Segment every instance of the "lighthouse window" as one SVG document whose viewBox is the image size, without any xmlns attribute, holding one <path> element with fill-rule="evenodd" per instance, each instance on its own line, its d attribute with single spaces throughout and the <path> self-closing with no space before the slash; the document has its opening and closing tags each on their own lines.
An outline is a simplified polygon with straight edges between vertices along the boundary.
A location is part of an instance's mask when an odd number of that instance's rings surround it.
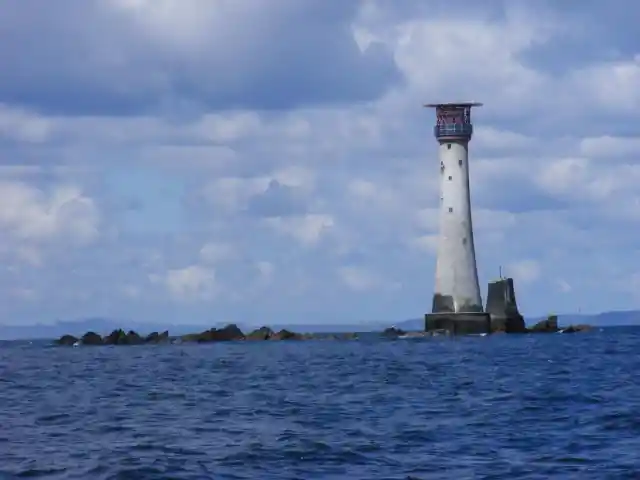
<svg viewBox="0 0 640 480">
<path fill-rule="evenodd" d="M 449 144 L 451 143 L 447 144 L 447 149 L 451 149 L 451 144 Z"/>
<path fill-rule="evenodd" d="M 453 208 L 451 207 L 450 206 L 448 210 L 450 214 L 451 213 L 453 212 Z"/>
<path fill-rule="evenodd" d="M 462 166 L 463 165 L 463 161 L 464 160 L 460 159 L 458 161 L 459 166 Z"/>
<path fill-rule="evenodd" d="M 467 239 L 465 236 L 462 240 L 462 244 L 465 245 L 467 244 Z"/>
<path fill-rule="evenodd" d="M 451 181 L 452 180 L 452 176 L 449 176 L 448 179 L 449 180 Z"/>
</svg>

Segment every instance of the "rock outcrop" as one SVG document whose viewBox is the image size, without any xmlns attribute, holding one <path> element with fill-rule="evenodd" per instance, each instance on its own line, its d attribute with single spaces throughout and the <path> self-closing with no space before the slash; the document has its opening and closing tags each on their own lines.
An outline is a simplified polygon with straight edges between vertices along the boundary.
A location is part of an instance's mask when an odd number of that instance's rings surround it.
<svg viewBox="0 0 640 480">
<path fill-rule="evenodd" d="M 134 331 L 129 331 L 127 334 L 123 329 L 119 329 L 111 332 L 108 336 L 104 337 L 103 342 L 106 345 L 138 345 L 144 343 L 144 339 L 138 334 Z"/>
<path fill-rule="evenodd" d="M 283 329 L 273 335 L 269 337 L 269 340 L 300 340 L 305 339 L 305 336 L 301 334 L 289 331 L 290 330 Z"/>
<path fill-rule="evenodd" d="M 579 324 L 577 325 L 571 325 L 566 328 L 562 329 L 562 333 L 572 333 L 587 332 L 592 330 L 594 328 L 590 325 L 583 324 Z"/>
<path fill-rule="evenodd" d="M 382 332 L 381 336 L 388 339 L 396 339 L 400 338 L 405 339 L 415 339 L 432 337 L 441 336 L 447 336 L 451 335 L 451 331 L 444 329 L 440 329 L 425 331 L 405 331 L 401 329 L 394 327 L 389 327 Z"/>
<path fill-rule="evenodd" d="M 255 341 L 262 341 L 267 340 L 272 337 L 275 333 L 271 328 L 264 326 L 246 335 L 246 340 Z"/>
<path fill-rule="evenodd" d="M 359 338 L 357 333 L 307 333 L 303 334 L 284 329 L 276 332 L 269 327 L 264 326 L 246 334 L 235 324 L 230 324 L 222 328 L 212 328 L 201 332 L 184 335 L 176 339 L 171 339 L 168 330 L 161 333 L 153 332 L 145 337 L 132 330 L 126 332 L 122 329 L 118 329 L 103 337 L 96 333 L 91 331 L 78 338 L 72 335 L 64 335 L 54 342 L 62 346 L 85 345 L 143 345 L 168 343 L 172 342 L 187 343 L 204 343 L 246 341 L 291 341 L 314 340 L 355 340 Z M 589 331 L 592 327 L 588 325 L 571 325 L 563 329 L 559 328 L 557 316 L 553 315 L 536 324 L 526 331 L 532 333 L 572 333 Z M 386 339 L 431 337 L 450 334 L 447 330 L 419 331 L 407 332 L 394 326 L 387 328 L 379 334 Z M 493 333 L 511 333 L 503 331 Z"/>
<path fill-rule="evenodd" d="M 231 341 L 244 340 L 245 337 L 242 331 L 234 324 L 230 324 L 221 329 L 214 328 L 198 333 L 185 335 L 181 337 L 182 342 L 191 342 L 204 343 L 226 341 Z"/>
<path fill-rule="evenodd" d="M 540 321 L 530 328 L 528 332 L 535 333 L 554 333 L 559 331 L 558 324 L 558 320 L 556 315 L 550 315 L 547 319 Z"/>
<path fill-rule="evenodd" d="M 531 333 L 573 333 L 586 332 L 592 330 L 592 326 L 580 324 L 578 325 L 572 325 L 562 328 L 558 326 L 558 319 L 556 315 L 550 315 L 548 318 L 537 323 L 527 331 Z"/>
<path fill-rule="evenodd" d="M 146 337 L 145 339 L 145 343 L 154 344 L 166 343 L 170 340 L 168 331 L 165 331 L 161 333 L 155 332 L 153 332 Z"/>
<path fill-rule="evenodd" d="M 406 332 L 401 329 L 394 327 L 390 327 L 386 329 L 382 332 L 382 336 L 390 338 L 396 338 L 400 336 L 402 336 L 406 334 Z"/>
<path fill-rule="evenodd" d="M 103 345 L 104 342 L 102 337 L 96 333 L 91 331 L 84 334 L 79 342 L 84 345 Z"/>
<path fill-rule="evenodd" d="M 243 333 L 241 329 L 235 324 L 230 324 L 222 328 L 213 328 L 197 333 L 187 334 L 171 340 L 168 331 L 160 333 L 154 332 L 144 337 L 133 331 L 126 332 L 122 329 L 118 329 L 103 337 L 93 332 L 89 332 L 81 338 L 77 338 L 71 335 L 64 335 L 54 342 L 59 345 L 71 346 L 76 344 L 85 345 L 134 345 L 168 343 L 206 343 L 240 341 L 268 341 L 319 340 L 353 340 L 358 338 L 357 333 L 321 334 L 315 334 L 309 333 L 303 334 L 284 329 L 277 332 L 266 326 L 261 327 L 247 334 Z"/>
<path fill-rule="evenodd" d="M 77 343 L 79 339 L 71 335 L 64 335 L 59 339 L 58 339 L 56 343 L 60 345 L 71 346 Z"/>
<path fill-rule="evenodd" d="M 335 334 L 303 334 L 284 329 L 276 332 L 267 326 L 263 326 L 245 335 L 236 325 L 232 324 L 220 329 L 211 329 L 201 333 L 185 335 L 181 337 L 181 341 L 187 343 L 191 342 L 204 343 L 226 341 L 278 341 L 301 340 L 350 340 L 359 338 L 355 333 Z"/>
<path fill-rule="evenodd" d="M 113 331 L 109 334 L 103 337 L 94 332 L 88 332 L 80 338 L 70 335 L 64 335 L 58 339 L 55 343 L 59 345 L 72 346 L 77 344 L 84 345 L 130 345 L 153 344 L 168 343 L 170 339 L 168 330 L 162 333 L 154 332 L 146 337 L 142 337 L 136 332 L 131 330 L 126 333 L 121 328 Z"/>
</svg>

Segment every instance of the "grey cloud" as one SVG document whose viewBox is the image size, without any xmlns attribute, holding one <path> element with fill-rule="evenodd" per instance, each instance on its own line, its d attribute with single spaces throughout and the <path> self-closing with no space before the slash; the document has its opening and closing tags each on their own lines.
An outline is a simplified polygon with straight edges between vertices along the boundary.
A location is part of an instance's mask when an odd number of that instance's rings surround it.
<svg viewBox="0 0 640 480">
<path fill-rule="evenodd" d="M 209 29 L 202 26 L 203 37 L 196 46 L 154 39 L 124 14 L 97 0 L 62 0 L 47 8 L 32 0 L 10 0 L 3 5 L 3 14 L 0 20 L 0 40 L 5 47 L 0 52 L 3 74 L 0 78 L 0 97 L 7 103 L 26 105 L 41 111 L 65 114 L 127 114 L 151 111 L 240 108 L 263 109 L 284 109 L 321 103 L 345 103 L 375 99 L 391 85 L 401 80 L 390 52 L 379 44 L 373 44 L 364 52 L 359 51 L 349 27 L 357 11 L 356 2 L 330 2 L 313 0 L 302 3 L 284 0 L 275 7 L 270 2 L 258 1 L 252 9 L 238 7 Z"/>
<path fill-rule="evenodd" d="M 308 213 L 308 206 L 305 198 L 300 196 L 294 187 L 283 185 L 276 180 L 272 180 L 264 193 L 252 197 L 246 210 L 248 214 L 259 217 L 277 217 Z"/>
</svg>

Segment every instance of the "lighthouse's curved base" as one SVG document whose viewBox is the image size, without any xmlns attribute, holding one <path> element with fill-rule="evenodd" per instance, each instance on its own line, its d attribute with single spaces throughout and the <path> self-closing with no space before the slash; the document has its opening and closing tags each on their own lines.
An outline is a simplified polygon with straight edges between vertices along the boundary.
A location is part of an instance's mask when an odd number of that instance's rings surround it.
<svg viewBox="0 0 640 480">
<path fill-rule="evenodd" d="M 445 330 L 454 335 L 485 334 L 491 333 L 491 317 L 488 313 L 480 312 L 469 312 L 467 313 L 437 313 L 425 314 L 425 331 Z"/>
</svg>

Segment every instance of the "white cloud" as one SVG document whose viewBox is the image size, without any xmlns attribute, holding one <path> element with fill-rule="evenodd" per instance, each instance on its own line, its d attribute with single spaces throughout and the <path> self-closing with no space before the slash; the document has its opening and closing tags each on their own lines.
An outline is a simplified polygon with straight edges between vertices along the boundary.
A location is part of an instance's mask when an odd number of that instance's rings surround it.
<svg viewBox="0 0 640 480">
<path fill-rule="evenodd" d="M 505 110 L 516 103 L 520 107 L 535 102 L 536 96 L 530 94 L 544 88 L 545 76 L 522 64 L 518 55 L 533 44 L 544 42 L 553 26 L 550 22 L 535 23 L 523 18 L 512 18 L 503 23 L 489 23 L 484 18 L 452 20 L 439 19 L 431 21 L 415 20 L 399 26 L 395 59 L 413 88 L 425 98 L 437 91 L 455 101 L 491 101 L 492 109 Z M 468 82 L 468 74 L 473 74 L 473 83 Z M 483 99 L 474 97 L 483 91 Z"/>
<path fill-rule="evenodd" d="M 54 245 L 71 248 L 86 246 L 97 240 L 100 234 L 100 214 L 94 201 L 75 186 L 57 186 L 47 192 L 20 181 L 0 181 L 0 245 L 0 252 L 4 250 L 5 256 L 23 261 L 34 266 L 42 266 L 44 261 L 42 249 Z"/>
<path fill-rule="evenodd" d="M 135 299 L 140 297 L 142 293 L 142 289 L 139 287 L 135 285 L 126 285 L 122 287 L 122 294 L 130 298 Z"/>
<path fill-rule="evenodd" d="M 49 138 L 51 127 L 50 122 L 46 119 L 38 115 L 21 108 L 11 107 L 0 103 L 0 140 L 4 137 L 12 140 L 31 143 L 41 143 L 45 141 Z"/>
<path fill-rule="evenodd" d="M 165 287 L 173 299 L 186 302 L 201 301 L 209 301 L 215 298 L 218 291 L 218 286 L 214 269 L 198 265 L 193 265 L 182 268 L 168 270 L 164 275 L 153 274 L 149 276 L 150 281 L 155 284 L 160 284 Z"/>
<path fill-rule="evenodd" d="M 609 114 L 634 113 L 640 108 L 640 93 L 636 87 L 640 81 L 640 54 L 630 59 L 607 62 L 591 65 L 585 68 L 574 71 L 571 76 L 570 83 L 584 99 L 589 98 L 589 108 L 596 108 Z"/>
<path fill-rule="evenodd" d="M 265 220 L 266 224 L 274 230 L 280 233 L 293 238 L 301 244 L 307 246 L 314 246 L 329 232 L 335 227 L 334 219 L 331 215 L 325 214 L 310 214 L 301 216 L 280 217 L 270 218 Z"/>
<path fill-rule="evenodd" d="M 256 268 L 258 271 L 262 280 L 268 282 L 272 281 L 275 273 L 276 269 L 275 265 L 271 262 L 267 261 L 260 261 L 256 263 Z"/>
<path fill-rule="evenodd" d="M 566 281 L 561 279 L 557 280 L 557 286 L 559 290 L 563 293 L 570 293 L 573 289 L 571 285 Z"/>
<path fill-rule="evenodd" d="M 37 300 L 38 296 L 37 292 L 32 289 L 26 288 L 11 288 L 9 291 L 9 295 L 24 301 L 32 301 Z"/>
<path fill-rule="evenodd" d="M 204 263 L 214 265 L 220 262 L 233 259 L 236 254 L 236 251 L 233 246 L 227 244 L 210 242 L 201 247 L 199 254 L 201 259 Z"/>
<path fill-rule="evenodd" d="M 259 177 L 257 178 L 220 178 L 209 183 L 203 190 L 203 194 L 208 201 L 215 207 L 228 214 L 233 214 L 246 207 L 249 199 L 259 193 L 263 193 L 267 188 L 269 184 L 269 178 L 265 177 Z"/>
<path fill-rule="evenodd" d="M 432 254 L 436 254 L 438 245 L 439 238 L 439 234 L 427 234 L 411 239 L 410 244 L 413 247 Z"/>
<path fill-rule="evenodd" d="M 538 261 L 530 259 L 523 259 L 511 263 L 507 266 L 506 275 L 513 277 L 515 282 L 525 284 L 529 284 L 539 280 L 541 273 L 541 267 Z"/>
<path fill-rule="evenodd" d="M 380 285 L 381 281 L 378 275 L 362 267 L 349 266 L 345 266 L 338 269 L 338 271 L 341 281 L 349 288 L 355 291 L 367 291 L 376 288 Z"/>
<path fill-rule="evenodd" d="M 589 137 L 585 138 L 580 141 L 580 152 L 584 155 L 593 158 L 600 158 L 604 161 L 609 161 L 619 158 L 640 158 L 640 138 L 632 137 L 615 137 L 606 135 L 598 137 Z"/>
<path fill-rule="evenodd" d="M 194 131 L 202 137 L 218 143 L 229 144 L 254 135 L 258 135 L 264 130 L 264 125 L 259 115 L 252 112 L 234 112 L 225 115 L 215 114 L 206 114 L 194 127 Z"/>
</svg>

